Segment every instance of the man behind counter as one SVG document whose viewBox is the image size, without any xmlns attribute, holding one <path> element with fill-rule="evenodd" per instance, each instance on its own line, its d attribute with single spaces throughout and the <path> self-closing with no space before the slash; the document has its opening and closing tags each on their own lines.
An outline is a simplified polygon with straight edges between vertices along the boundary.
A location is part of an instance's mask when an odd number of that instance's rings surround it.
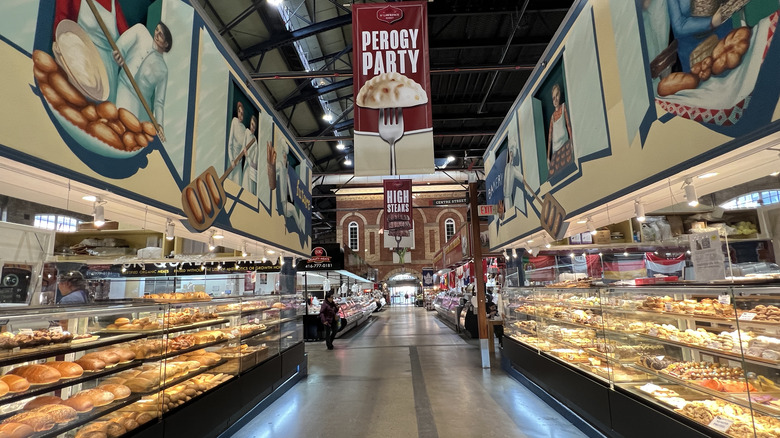
<svg viewBox="0 0 780 438">
<path fill-rule="evenodd" d="M 88 303 L 89 299 L 86 289 L 87 284 L 83 275 L 77 271 L 71 271 L 58 277 L 58 286 L 61 296 L 57 303 L 60 304 L 83 304 Z"/>
</svg>

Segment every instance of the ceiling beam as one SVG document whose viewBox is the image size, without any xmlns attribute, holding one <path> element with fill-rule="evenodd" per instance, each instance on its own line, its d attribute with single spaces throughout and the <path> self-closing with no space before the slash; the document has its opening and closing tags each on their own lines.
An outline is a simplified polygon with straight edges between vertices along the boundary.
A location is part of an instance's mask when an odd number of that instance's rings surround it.
<svg viewBox="0 0 780 438">
<path fill-rule="evenodd" d="M 280 111 L 288 107 L 296 105 L 299 103 L 305 102 L 309 100 L 314 99 L 319 96 L 343 88 L 352 86 L 353 82 L 352 78 L 347 78 L 347 79 L 324 86 L 299 94 L 299 95 L 289 99 L 282 105 L 275 106 L 276 111 Z"/>
<path fill-rule="evenodd" d="M 456 137 L 467 137 L 471 136 L 478 137 L 491 136 L 495 135 L 496 131 L 482 128 L 483 129 L 467 129 L 453 130 L 442 129 L 440 130 L 434 129 L 433 134 L 433 138 Z M 350 140 L 355 140 L 352 135 L 337 136 L 333 135 L 327 136 L 305 136 L 297 137 L 296 140 L 299 143 L 320 142 L 327 141 Z"/>
<path fill-rule="evenodd" d="M 228 32 L 247 18 L 254 12 L 260 8 L 264 4 L 267 2 L 263 0 L 254 0 L 250 6 L 243 11 L 237 16 L 231 20 L 219 29 L 219 34 L 223 35 Z"/>
<path fill-rule="evenodd" d="M 504 48 L 507 42 L 506 39 L 494 38 L 486 38 L 484 39 L 454 39 L 434 40 L 429 42 L 429 48 L 431 51 L 440 50 L 473 50 L 491 48 Z M 547 36 L 525 37 L 520 36 L 513 38 L 510 44 L 510 48 L 535 47 L 546 47 L 552 39 L 552 35 Z"/>
<path fill-rule="evenodd" d="M 269 40 L 251 46 L 239 52 L 239 59 L 244 60 L 291 43 L 295 41 L 315 35 L 322 32 L 346 25 L 351 24 L 351 15 L 344 15 L 323 21 L 298 29 L 291 31 L 286 31 L 273 34 Z"/>
<path fill-rule="evenodd" d="M 453 74 L 464 74 L 494 72 L 531 71 L 535 68 L 536 64 L 498 65 L 469 66 L 453 67 L 431 67 L 430 72 L 431 75 Z M 250 76 L 254 80 L 299 79 L 306 78 L 341 77 L 350 77 L 353 75 L 352 70 L 340 69 L 335 70 L 324 70 L 307 72 L 305 71 L 298 71 L 292 72 L 288 71 L 252 73 Z"/>
</svg>

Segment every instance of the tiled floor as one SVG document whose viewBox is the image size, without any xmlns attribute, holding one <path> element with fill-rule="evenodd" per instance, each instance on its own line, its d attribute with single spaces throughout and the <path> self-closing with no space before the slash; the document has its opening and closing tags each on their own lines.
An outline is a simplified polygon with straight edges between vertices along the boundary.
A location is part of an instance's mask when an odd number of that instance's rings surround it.
<svg viewBox="0 0 780 438">
<path fill-rule="evenodd" d="M 497 359 L 493 369 L 481 369 L 479 350 L 475 341 L 466 341 L 438 320 L 433 312 L 411 306 L 395 306 L 373 316 L 367 323 L 335 341 L 335 350 L 327 351 L 323 343 L 306 343 L 310 374 L 234 435 L 238 438 L 307 437 L 349 438 L 354 437 L 494 437 L 565 438 L 586 436 L 564 418 L 500 369 Z"/>
</svg>

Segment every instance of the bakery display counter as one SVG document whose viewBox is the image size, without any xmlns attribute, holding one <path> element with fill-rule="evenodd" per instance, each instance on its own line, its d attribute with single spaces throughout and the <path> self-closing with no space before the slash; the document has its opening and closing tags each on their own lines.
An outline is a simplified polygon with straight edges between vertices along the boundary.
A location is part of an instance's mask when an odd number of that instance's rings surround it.
<svg viewBox="0 0 780 438">
<path fill-rule="evenodd" d="M 700 287 L 666 286 L 551 290 L 547 288 L 519 288 L 507 290 L 504 297 L 506 370 L 519 372 L 570 408 L 607 435 L 649 436 L 644 427 L 667 431 L 672 436 L 698 436 L 771 437 L 780 436 L 780 323 L 780 288 L 769 285 Z M 572 386 L 591 389 L 590 401 L 567 387 Z M 634 423 L 621 420 L 626 415 L 640 419 Z M 648 418 L 655 418 L 656 423 L 642 425 Z"/>
<path fill-rule="evenodd" d="M 457 295 L 450 295 L 447 293 L 440 293 L 434 301 L 434 307 L 440 319 L 449 325 L 454 329 L 457 330 L 458 324 L 458 312 L 460 305 L 459 305 L 461 297 Z"/>
</svg>

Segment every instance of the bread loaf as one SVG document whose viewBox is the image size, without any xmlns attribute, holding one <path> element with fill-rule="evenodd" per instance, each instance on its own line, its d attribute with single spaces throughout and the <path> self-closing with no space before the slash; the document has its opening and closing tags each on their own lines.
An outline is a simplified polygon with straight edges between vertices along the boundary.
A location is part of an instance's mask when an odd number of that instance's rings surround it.
<svg viewBox="0 0 780 438">
<path fill-rule="evenodd" d="M 81 366 L 76 363 L 72 362 L 64 361 L 51 361 L 44 364 L 57 370 L 61 374 L 62 378 L 73 378 L 81 376 L 85 370 Z"/>
<path fill-rule="evenodd" d="M 54 396 L 39 396 L 29 402 L 24 406 L 23 410 L 32 410 L 42 406 L 49 405 L 55 405 L 60 404 L 64 401 L 60 397 Z"/>
<path fill-rule="evenodd" d="M 114 422 L 109 422 L 106 428 L 106 432 L 107 436 L 112 438 L 119 437 L 123 435 L 127 432 L 126 428 L 122 425 Z"/>
<path fill-rule="evenodd" d="M 14 415 L 3 421 L 3 424 L 10 423 L 22 423 L 28 425 L 36 432 L 46 431 L 51 429 L 54 427 L 55 423 L 54 419 L 49 415 L 44 413 L 31 411 L 29 412 L 24 412 Z"/>
<path fill-rule="evenodd" d="M 32 412 L 48 414 L 53 418 L 56 423 L 66 423 L 75 419 L 78 415 L 76 410 L 70 406 L 53 404 L 39 407 L 33 410 Z"/>
<path fill-rule="evenodd" d="M 100 359 L 96 358 L 84 358 L 82 357 L 74 362 L 83 368 L 82 369 L 89 371 L 96 371 L 104 369 L 107 363 Z"/>
<path fill-rule="evenodd" d="M 122 399 L 126 398 L 131 395 L 131 390 L 126 386 L 122 384 L 104 384 L 97 387 L 105 391 L 111 392 L 114 396 L 116 400 Z"/>
<path fill-rule="evenodd" d="M 8 373 L 22 377 L 32 384 L 48 384 L 56 382 L 63 376 L 54 368 L 38 364 L 33 364 L 15 368 Z"/>
<path fill-rule="evenodd" d="M 34 434 L 34 429 L 30 426 L 26 424 L 20 423 L 7 423 L 0 425 L 0 432 L 7 434 L 8 437 L 13 438 L 26 438 Z"/>
<path fill-rule="evenodd" d="M 80 432 L 76 434 L 75 438 L 107 438 L 107 434 L 105 432 L 101 431 L 88 431 L 84 432 Z"/>
<path fill-rule="evenodd" d="M 128 387 L 132 392 L 147 392 L 153 389 L 156 385 L 154 382 L 148 379 L 138 377 L 134 377 L 125 381 L 124 385 Z"/>
<path fill-rule="evenodd" d="M 101 436 L 106 438 L 106 430 L 108 423 L 107 421 L 97 421 L 89 424 L 80 429 L 76 435 L 76 438 L 91 438 Z M 98 433 L 103 435 L 94 435 L 94 433 Z"/>
<path fill-rule="evenodd" d="M 699 77 L 690 73 L 674 72 L 662 79 L 659 83 L 657 89 L 659 96 L 666 96 L 671 95 L 683 90 L 697 88 L 699 84 Z M 714 66 L 713 68 L 713 74 L 714 72 Z"/>
<path fill-rule="evenodd" d="M 62 401 L 62 405 L 68 406 L 74 409 L 80 413 L 90 412 L 94 407 L 94 405 L 90 397 L 81 395 L 83 396 L 73 396 L 66 400 Z"/>
<path fill-rule="evenodd" d="M 154 417 L 150 414 L 145 412 L 141 412 L 136 416 L 135 416 L 134 420 L 140 425 L 144 424 L 154 419 Z"/>
<path fill-rule="evenodd" d="M 127 362 L 131 361 L 135 359 L 136 355 L 131 349 L 127 348 L 112 348 L 105 351 L 107 351 L 115 354 L 120 357 L 120 362 Z"/>
<path fill-rule="evenodd" d="M 9 392 L 15 393 L 25 391 L 30 388 L 30 383 L 23 377 L 11 374 L 8 374 L 0 377 L 0 381 L 3 381 L 9 388 Z"/>
<path fill-rule="evenodd" d="M 92 359 L 94 358 L 99 359 L 105 362 L 107 366 L 112 365 L 119 363 L 121 359 L 119 355 L 110 351 L 97 351 L 99 352 L 94 352 L 83 355 L 81 359 Z"/>
<path fill-rule="evenodd" d="M 75 396 L 83 396 L 88 397 L 95 407 L 103 406 L 111 403 L 115 399 L 114 395 L 110 392 L 100 389 L 90 389 L 79 392 Z"/>
<path fill-rule="evenodd" d="M 7 394 L 10 390 L 9 386 L 4 381 L 0 380 L 0 397 L 1 397 Z"/>
</svg>

